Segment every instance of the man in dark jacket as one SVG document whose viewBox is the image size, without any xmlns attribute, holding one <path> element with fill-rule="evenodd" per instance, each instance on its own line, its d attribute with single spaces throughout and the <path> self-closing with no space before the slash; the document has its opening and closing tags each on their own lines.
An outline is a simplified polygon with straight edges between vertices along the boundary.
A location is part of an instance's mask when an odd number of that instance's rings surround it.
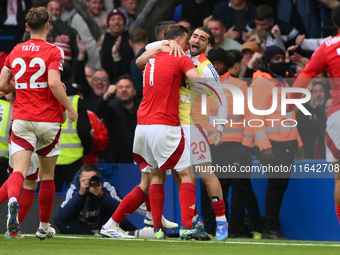
<svg viewBox="0 0 340 255">
<path fill-rule="evenodd" d="M 123 75 L 118 78 L 116 85 L 111 85 L 99 100 L 96 112 L 98 116 L 103 118 L 107 126 L 110 140 L 110 144 L 106 159 L 106 162 L 111 163 L 133 163 L 132 149 L 135 129 L 137 124 L 137 112 L 140 102 L 140 100 L 136 97 L 136 93 L 132 79 L 129 75 Z"/>
</svg>

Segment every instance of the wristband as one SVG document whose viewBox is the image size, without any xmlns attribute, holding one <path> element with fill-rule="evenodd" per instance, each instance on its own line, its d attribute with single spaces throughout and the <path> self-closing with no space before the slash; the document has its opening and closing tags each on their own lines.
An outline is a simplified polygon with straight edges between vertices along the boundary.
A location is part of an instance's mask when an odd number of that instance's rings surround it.
<svg viewBox="0 0 340 255">
<path fill-rule="evenodd" d="M 115 58 L 121 57 L 120 56 L 119 52 L 115 54 L 112 54 L 112 57 Z"/>
</svg>

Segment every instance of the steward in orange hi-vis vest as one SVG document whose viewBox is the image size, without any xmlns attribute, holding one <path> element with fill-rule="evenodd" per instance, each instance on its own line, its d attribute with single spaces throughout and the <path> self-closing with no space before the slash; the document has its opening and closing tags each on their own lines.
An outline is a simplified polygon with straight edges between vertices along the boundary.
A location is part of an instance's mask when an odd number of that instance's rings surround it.
<svg viewBox="0 0 340 255">
<path fill-rule="evenodd" d="M 281 97 L 282 89 L 288 86 L 285 80 L 288 70 L 290 64 L 285 62 L 285 52 L 277 46 L 270 46 L 266 48 L 264 56 L 264 61 L 259 65 L 258 69 L 253 75 L 253 79 L 248 92 L 248 96 L 251 101 L 248 106 L 253 108 L 249 109 L 249 118 L 248 123 L 254 132 L 255 142 L 259 150 L 257 156 L 261 163 L 262 170 L 268 177 L 265 204 L 265 223 L 261 238 L 270 239 L 280 239 L 284 240 L 288 238 L 281 232 L 279 215 L 284 194 L 288 184 L 295 157 L 300 161 L 303 157 L 302 142 L 298 133 L 295 112 L 289 112 L 285 115 L 281 115 Z M 266 113 L 262 111 L 268 111 L 267 115 L 261 115 Z"/>
<path fill-rule="evenodd" d="M 281 115 L 281 88 L 289 85 L 283 81 L 283 82 L 278 79 L 274 78 L 268 73 L 258 70 L 253 75 L 253 81 L 250 87 L 252 90 L 252 100 L 254 108 L 258 110 L 270 109 L 272 105 L 273 88 L 275 87 L 278 89 L 277 94 L 277 107 L 274 112 L 268 115 L 257 115 L 253 113 L 249 113 L 249 121 L 253 122 L 253 126 L 259 126 L 257 127 L 253 127 L 253 131 L 255 139 L 255 143 L 261 151 L 271 148 L 270 141 L 284 142 L 287 141 L 297 140 L 300 148 L 302 146 L 302 142 L 295 125 L 296 117 L 295 111 L 289 112 L 285 115 Z M 263 121 L 264 125 L 260 126 L 259 121 L 254 121 L 255 120 L 259 120 Z"/>
</svg>

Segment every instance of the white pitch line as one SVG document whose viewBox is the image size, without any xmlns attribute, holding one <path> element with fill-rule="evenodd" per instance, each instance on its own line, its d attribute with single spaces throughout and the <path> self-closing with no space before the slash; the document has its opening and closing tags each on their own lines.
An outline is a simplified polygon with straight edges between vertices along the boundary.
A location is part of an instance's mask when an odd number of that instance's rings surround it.
<svg viewBox="0 0 340 255">
<path fill-rule="evenodd" d="M 111 238 L 89 237 L 68 236 L 58 235 L 57 235 L 53 237 L 55 238 L 74 239 L 82 239 L 103 240 L 108 240 L 129 241 L 142 241 L 163 242 L 179 243 L 188 242 L 202 243 L 209 244 L 219 244 L 223 243 L 228 244 L 240 244 L 245 245 L 243 244 L 252 245 L 258 245 L 279 246 L 298 246 L 325 247 L 340 247 L 340 244 L 325 244 L 319 243 L 321 244 L 307 243 L 279 243 L 257 242 L 235 241 L 229 241 L 229 240 L 221 242 L 217 241 L 191 241 L 171 239 L 159 240 L 154 239 L 150 239 L 144 238 L 146 239 L 136 238 Z M 28 236 L 33 237 L 36 235 L 27 234 L 24 234 L 24 236 Z"/>
</svg>

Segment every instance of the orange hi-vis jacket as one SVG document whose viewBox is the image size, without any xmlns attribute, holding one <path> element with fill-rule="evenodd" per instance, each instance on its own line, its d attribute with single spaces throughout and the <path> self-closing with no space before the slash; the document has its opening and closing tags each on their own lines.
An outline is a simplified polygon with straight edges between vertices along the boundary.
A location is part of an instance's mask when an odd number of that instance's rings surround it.
<svg viewBox="0 0 340 255">
<path fill-rule="evenodd" d="M 244 129 L 245 124 L 244 119 L 244 115 L 233 115 L 233 96 L 231 92 L 228 88 L 223 88 L 227 101 L 228 105 L 228 109 L 227 122 L 223 130 L 222 137 L 222 142 L 239 142 L 248 147 L 251 147 L 253 140 L 253 135 L 251 129 Z M 218 107 L 210 96 L 207 100 L 207 104 L 208 122 L 206 128 L 209 140 L 212 141 L 213 134 L 215 133 L 214 120 L 218 118 Z M 248 86 L 247 82 L 231 76 L 229 72 L 227 72 L 219 77 L 222 85 L 226 84 L 235 86 L 242 90 L 245 99 L 244 103 L 245 115 L 247 115 L 247 111 L 248 109 L 246 104 L 247 96 L 247 90 Z M 245 130 L 249 132 L 244 133 Z"/>
<path fill-rule="evenodd" d="M 254 108 L 258 110 L 267 110 L 271 108 L 273 103 L 273 88 L 277 87 L 277 106 L 274 112 L 268 115 L 257 115 L 249 111 L 249 124 L 252 128 L 255 139 L 255 145 L 257 145 L 260 151 L 272 148 L 270 141 L 284 142 L 289 141 L 297 140 L 299 147 L 303 145 L 296 126 L 296 116 L 295 111 L 289 112 L 285 115 L 281 115 L 281 91 L 282 87 L 289 86 L 286 82 L 284 84 L 277 79 L 273 78 L 269 73 L 258 70 L 253 75 L 253 80 L 250 86 L 252 89 L 252 100 Z M 261 126 L 261 120 L 265 124 Z"/>
</svg>

